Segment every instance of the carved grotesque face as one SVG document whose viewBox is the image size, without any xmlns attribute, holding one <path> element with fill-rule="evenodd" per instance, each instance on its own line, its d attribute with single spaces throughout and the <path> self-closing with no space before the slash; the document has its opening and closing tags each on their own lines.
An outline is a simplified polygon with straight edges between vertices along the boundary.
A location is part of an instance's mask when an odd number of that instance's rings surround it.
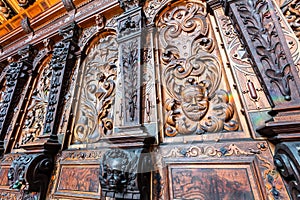
<svg viewBox="0 0 300 200">
<path fill-rule="evenodd" d="M 126 180 L 124 176 L 124 171 L 123 167 L 122 160 L 121 158 L 116 158 L 112 159 L 109 159 L 107 163 L 107 183 L 110 189 L 119 189 L 123 188 L 125 183 L 126 183 Z"/>
<path fill-rule="evenodd" d="M 184 113 L 190 120 L 195 121 L 199 121 L 206 113 L 208 109 L 208 104 L 209 104 L 205 89 L 204 87 L 197 85 L 188 85 L 190 86 L 186 86 L 182 92 L 182 109 Z"/>
</svg>

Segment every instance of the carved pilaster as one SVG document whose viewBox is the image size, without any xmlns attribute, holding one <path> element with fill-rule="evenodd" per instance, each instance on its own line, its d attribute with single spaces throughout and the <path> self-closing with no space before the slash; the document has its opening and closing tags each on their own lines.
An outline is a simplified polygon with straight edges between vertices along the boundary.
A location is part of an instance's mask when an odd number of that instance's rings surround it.
<svg viewBox="0 0 300 200">
<path fill-rule="evenodd" d="M 278 19 L 283 17 L 281 12 L 274 9 L 273 4 L 271 0 L 255 1 L 239 0 L 241 1 L 228 1 L 222 2 L 225 8 L 225 12 L 230 16 L 236 29 L 250 56 L 252 65 L 273 109 L 270 113 L 274 118 L 270 121 L 266 122 L 264 126 L 256 129 L 261 135 L 269 137 L 269 139 L 278 141 L 291 140 L 291 137 L 300 139 L 300 135 L 296 134 L 300 126 L 299 109 L 300 97 L 299 86 L 300 80 L 290 51 L 284 36 L 282 28 Z"/>
<path fill-rule="evenodd" d="M 38 192 L 39 194 L 38 199 L 45 199 L 46 191 L 47 193 L 47 188 L 53 168 L 54 164 L 53 163 L 53 158 L 50 157 L 44 154 L 35 154 L 28 155 L 24 154 L 15 159 L 12 163 L 9 170 L 8 177 L 9 183 L 11 189 L 19 189 L 22 193 L 22 199 L 26 199 L 26 193 L 31 192 Z"/>
<path fill-rule="evenodd" d="M 52 74 L 49 97 L 48 102 L 43 132 L 39 137 L 35 144 L 30 143 L 32 144 L 22 147 L 29 150 L 37 147 L 33 146 L 40 146 L 41 151 L 46 150 L 52 152 L 57 152 L 60 146 L 57 137 L 57 131 L 60 120 L 62 109 L 64 102 L 64 96 L 69 84 L 70 75 L 73 67 L 75 66 L 76 58 L 75 53 L 78 48 L 77 43 L 78 41 L 79 29 L 75 22 L 74 22 L 60 29 L 59 34 L 64 38 L 54 46 L 53 53 L 51 60 L 49 65 L 52 66 Z"/>
<path fill-rule="evenodd" d="M 4 95 L 0 110 L 0 156 L 4 151 L 4 141 L 10 122 L 13 117 L 15 108 L 17 104 L 23 89 L 28 79 L 28 76 L 32 68 L 34 57 L 36 53 L 34 49 L 31 45 L 29 45 L 22 49 L 18 53 L 21 57 L 18 62 L 11 62 L 8 69 L 6 73 L 6 83 Z"/>
<path fill-rule="evenodd" d="M 299 154 L 300 146 L 300 142 L 283 142 L 285 143 L 278 144 L 276 147 L 275 153 L 274 160 L 275 165 L 282 176 L 286 182 L 290 192 L 292 199 L 299 199 L 300 195 L 300 184 L 299 186 L 300 180 L 299 174 L 300 172 L 300 159 Z"/>
<path fill-rule="evenodd" d="M 116 149 L 112 149 L 107 151 L 104 155 L 101 161 L 100 166 L 100 173 L 99 178 L 103 197 L 109 197 L 129 199 L 141 199 L 146 200 L 150 198 L 150 181 L 151 161 L 150 154 L 143 151 L 143 149 L 127 150 Z"/>
</svg>

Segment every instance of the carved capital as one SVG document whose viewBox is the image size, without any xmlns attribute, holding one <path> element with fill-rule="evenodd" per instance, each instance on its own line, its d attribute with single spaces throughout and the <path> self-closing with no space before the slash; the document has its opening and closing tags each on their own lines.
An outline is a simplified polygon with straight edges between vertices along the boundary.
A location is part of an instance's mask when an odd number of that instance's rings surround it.
<svg viewBox="0 0 300 200">
<path fill-rule="evenodd" d="M 15 159 L 12 163 L 9 170 L 8 176 L 9 184 L 11 189 L 15 189 L 22 190 L 26 192 L 39 192 L 39 199 L 45 199 L 47 188 L 53 168 L 54 164 L 53 162 L 53 158 L 48 156 L 44 154 L 24 154 Z"/>
<path fill-rule="evenodd" d="M 121 198 L 130 199 L 149 199 L 149 194 L 151 163 L 151 158 L 149 153 L 143 153 L 142 149 L 131 150 L 111 149 L 106 152 L 103 157 L 100 164 L 100 173 L 99 178 L 101 186 L 102 192 L 102 196 L 107 197 Z"/>
<path fill-rule="evenodd" d="M 63 41 L 70 40 L 76 43 L 77 43 L 79 36 L 79 32 L 80 34 L 79 30 L 80 30 L 77 24 L 75 23 L 77 22 L 73 22 L 69 24 L 67 24 L 67 25 L 60 28 L 59 31 L 59 36 L 60 34 L 63 38 Z"/>
<path fill-rule="evenodd" d="M 21 57 L 20 61 L 23 61 L 32 63 L 37 53 L 37 51 L 33 46 L 29 44 L 30 45 L 25 46 L 24 48 L 19 50 L 18 53 Z"/>
<path fill-rule="evenodd" d="M 276 148 L 275 152 L 274 161 L 275 165 L 283 178 L 286 182 L 292 199 L 299 199 L 300 197 L 300 179 L 299 175 L 300 171 L 300 155 L 299 157 L 300 149 L 300 142 L 285 142 L 277 145 Z"/>
</svg>

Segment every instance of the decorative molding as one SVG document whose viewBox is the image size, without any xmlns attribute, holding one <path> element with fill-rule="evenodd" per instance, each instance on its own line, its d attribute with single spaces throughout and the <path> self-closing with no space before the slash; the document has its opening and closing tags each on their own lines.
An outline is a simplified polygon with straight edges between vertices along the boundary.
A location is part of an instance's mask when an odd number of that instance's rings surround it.
<svg viewBox="0 0 300 200">
<path fill-rule="evenodd" d="M 60 29 L 59 34 L 63 37 L 62 41 L 58 42 L 54 47 L 53 54 L 49 65 L 52 66 L 52 76 L 50 88 L 49 98 L 47 107 L 46 116 L 43 132 L 44 137 L 47 135 L 49 138 L 47 142 L 52 143 L 58 145 L 57 135 L 57 131 L 59 127 L 55 124 L 59 124 L 62 111 L 63 111 L 62 107 L 64 103 L 64 95 L 69 85 L 69 81 L 68 80 L 70 77 L 72 69 L 75 65 L 76 57 L 75 53 L 78 49 L 77 45 L 79 34 L 79 29 L 76 23 L 73 22 L 65 26 Z M 59 150 L 56 146 L 54 151 Z M 50 144 L 49 148 L 52 148 Z"/>
<path fill-rule="evenodd" d="M 127 12 L 128 11 L 134 8 L 138 7 L 143 6 L 144 2 L 146 1 L 144 0 L 118 0 L 121 8 L 125 11 Z"/>
<path fill-rule="evenodd" d="M 100 164 L 100 173 L 99 178 L 102 192 L 102 196 L 107 197 L 121 198 L 132 199 L 150 199 L 150 179 L 151 159 L 148 154 L 142 152 L 142 150 L 129 150 L 113 149 L 109 150 L 104 154 Z"/>
<path fill-rule="evenodd" d="M 296 199 L 299 198 L 300 194 L 300 185 L 299 187 L 300 179 L 299 175 L 300 171 L 300 159 L 299 155 L 300 149 L 300 143 L 298 142 L 285 142 L 281 143 L 276 145 L 276 146 L 274 158 L 274 162 L 277 169 L 283 178 L 286 182 L 292 199 Z"/>
<path fill-rule="evenodd" d="M 9 126 L 14 114 L 14 110 L 20 98 L 21 93 L 24 86 L 27 81 L 30 71 L 32 70 L 34 57 L 36 53 L 35 49 L 30 45 L 29 45 L 24 48 L 18 51 L 18 53 L 21 57 L 18 62 L 11 62 L 8 69 L 6 73 L 6 83 L 4 95 L 4 100 L 1 105 L 0 114 L 0 156 L 4 151 L 4 140 Z"/>
<path fill-rule="evenodd" d="M 45 199 L 47 188 L 50 178 L 51 174 L 54 164 L 52 158 L 44 154 L 30 154 L 28 155 L 24 154 L 15 159 L 12 163 L 9 170 L 8 177 L 9 183 L 11 189 L 16 189 L 20 190 L 25 193 L 32 192 L 39 192 L 39 199 Z"/>
<path fill-rule="evenodd" d="M 25 9 L 26 8 L 30 5 L 34 3 L 36 1 L 34 0 L 16 0 L 18 1 L 18 5 L 23 8 Z"/>
<path fill-rule="evenodd" d="M 234 25 L 243 41 L 250 56 L 254 66 L 255 71 L 259 78 L 272 106 L 279 110 L 284 109 L 288 106 L 295 106 L 299 105 L 299 89 L 297 85 L 299 78 L 286 41 L 281 38 L 284 38 L 282 29 L 277 17 L 279 17 L 275 11 L 271 1 L 267 0 L 259 1 L 249 1 L 242 0 L 234 2 L 228 1 L 222 2 L 228 15 L 233 17 L 232 18 Z"/>
</svg>

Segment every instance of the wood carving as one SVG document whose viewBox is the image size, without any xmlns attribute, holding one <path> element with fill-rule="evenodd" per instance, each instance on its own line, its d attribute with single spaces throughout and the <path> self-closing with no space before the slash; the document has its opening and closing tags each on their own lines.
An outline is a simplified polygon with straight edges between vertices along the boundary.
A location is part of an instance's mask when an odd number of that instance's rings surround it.
<svg viewBox="0 0 300 200">
<path fill-rule="evenodd" d="M 9 67 L 6 73 L 6 83 L 4 95 L 4 100 L 1 106 L 0 111 L 0 154 L 2 154 L 4 150 L 4 139 L 6 135 L 10 122 L 13 118 L 14 110 L 20 98 L 21 93 L 24 86 L 27 81 L 29 74 L 30 70 L 32 70 L 32 66 L 34 57 L 36 53 L 34 49 L 31 45 L 29 45 L 19 51 L 19 55 L 22 56 L 18 62 L 13 62 L 9 64 Z"/>
<path fill-rule="evenodd" d="M 16 147 L 17 148 L 23 145 L 33 141 L 39 136 L 41 135 L 45 118 L 46 113 L 46 109 L 48 101 L 48 97 L 50 89 L 50 84 L 52 73 L 52 69 L 48 62 L 40 72 L 40 76 L 37 82 L 37 85 L 33 92 L 30 103 L 27 109 L 27 112 L 24 123 L 23 122 L 21 137 Z"/>
<path fill-rule="evenodd" d="M 28 17 L 25 17 L 21 22 L 21 26 L 24 31 L 26 31 L 24 32 L 28 34 L 32 32 L 33 32 L 33 30 L 30 25 L 30 22 Z"/>
<path fill-rule="evenodd" d="M 291 27 L 295 33 L 299 41 L 300 41 L 300 4 L 298 0 L 286 0 L 281 7 L 282 11 L 288 22 Z"/>
<path fill-rule="evenodd" d="M 58 143 L 57 138 L 57 134 L 58 126 L 54 124 L 59 124 L 60 119 L 62 111 L 62 107 L 64 102 L 63 97 L 69 85 L 69 80 L 71 71 L 75 64 L 76 58 L 74 54 L 78 48 L 77 44 L 78 40 L 79 29 L 75 22 L 73 22 L 60 29 L 60 34 L 64 38 L 54 46 L 53 55 L 49 65 L 52 66 L 52 76 L 49 97 L 45 122 L 44 125 L 43 135 L 47 135 L 50 136 L 49 142 Z"/>
<path fill-rule="evenodd" d="M 150 157 L 144 156 L 141 151 L 137 149 L 132 151 L 129 150 L 113 149 L 109 150 L 104 154 L 100 164 L 100 173 L 99 178 L 101 186 L 103 196 L 108 197 L 135 199 L 149 199 L 149 171 L 151 162 L 149 161 Z"/>
<path fill-rule="evenodd" d="M 114 100 L 115 92 L 115 82 L 117 73 L 116 71 L 117 67 L 116 66 L 118 58 L 118 46 L 115 35 L 108 35 L 101 39 L 90 50 L 88 55 L 82 65 L 84 72 L 79 105 L 79 112 L 76 118 L 77 122 L 74 128 L 74 136 L 73 143 L 91 143 L 98 142 L 101 137 L 112 134 L 113 124 L 113 111 L 112 104 Z"/>
<path fill-rule="evenodd" d="M 214 47 L 214 40 L 207 37 L 210 25 L 206 17 L 206 4 L 202 4 L 188 3 L 188 4 L 176 7 L 164 13 L 158 23 L 160 34 L 159 38 L 162 51 L 161 56 L 161 61 L 163 64 L 162 80 L 164 89 L 167 93 L 165 99 L 166 116 L 165 135 L 174 137 L 177 133 L 186 135 L 189 134 L 202 134 L 208 132 L 219 132 L 224 130 L 231 131 L 237 130 L 239 126 L 235 120 L 233 120 L 234 109 L 229 100 L 229 94 L 224 90 L 220 88 L 220 83 L 222 75 L 220 62 L 217 57 L 213 55 Z"/>
<path fill-rule="evenodd" d="M 145 0 L 118 0 L 121 8 L 126 11 L 127 11 L 136 7 L 141 6 L 142 6 Z"/>
<path fill-rule="evenodd" d="M 300 187 L 299 185 L 300 179 L 299 175 L 300 171 L 300 162 L 299 151 L 300 143 L 298 142 L 285 142 L 277 145 L 276 146 L 275 154 L 274 158 L 274 162 L 277 169 L 286 182 L 290 192 L 292 199 L 296 199 L 299 198 L 300 194 Z"/>
<path fill-rule="evenodd" d="M 76 9 L 76 8 L 72 0 L 62 0 L 64 6 L 68 12 L 72 11 L 72 10 Z"/>
<path fill-rule="evenodd" d="M 279 39 L 284 37 L 282 30 L 278 21 L 278 17 L 275 12 L 272 3 L 268 0 L 262 1 L 240 1 L 233 3 L 225 2 L 225 9 L 233 15 L 233 19 L 235 26 L 244 42 L 255 66 L 255 70 L 262 83 L 264 90 L 268 95 L 269 99 L 271 105 L 280 108 L 280 105 L 287 104 L 287 101 L 293 101 L 288 104 L 297 104 L 297 98 L 299 98 L 299 92 L 298 88 L 295 84 L 298 80 L 298 76 L 295 71 L 295 66 L 293 62 L 292 57 L 285 40 Z M 278 98 L 278 95 L 282 95 L 283 98 Z M 293 89 L 294 93 L 290 93 Z"/>
<path fill-rule="evenodd" d="M 26 8 L 35 2 L 35 0 L 17 0 L 19 6 L 23 8 Z"/>
<path fill-rule="evenodd" d="M 39 192 L 39 196 L 38 199 L 45 199 L 48 183 L 50 179 L 51 172 L 53 168 L 53 162 L 52 158 L 46 155 L 42 154 L 31 154 L 27 155 L 25 154 L 20 156 L 13 161 L 9 170 L 8 177 L 9 183 L 11 189 L 16 189 L 24 191 L 25 193 L 32 192 Z M 22 199 L 27 199 L 23 197 Z"/>
<path fill-rule="evenodd" d="M 0 14 L 1 14 L 7 19 L 9 19 L 15 15 L 15 13 L 6 2 L 1 0 L 0 3 Z"/>
</svg>

